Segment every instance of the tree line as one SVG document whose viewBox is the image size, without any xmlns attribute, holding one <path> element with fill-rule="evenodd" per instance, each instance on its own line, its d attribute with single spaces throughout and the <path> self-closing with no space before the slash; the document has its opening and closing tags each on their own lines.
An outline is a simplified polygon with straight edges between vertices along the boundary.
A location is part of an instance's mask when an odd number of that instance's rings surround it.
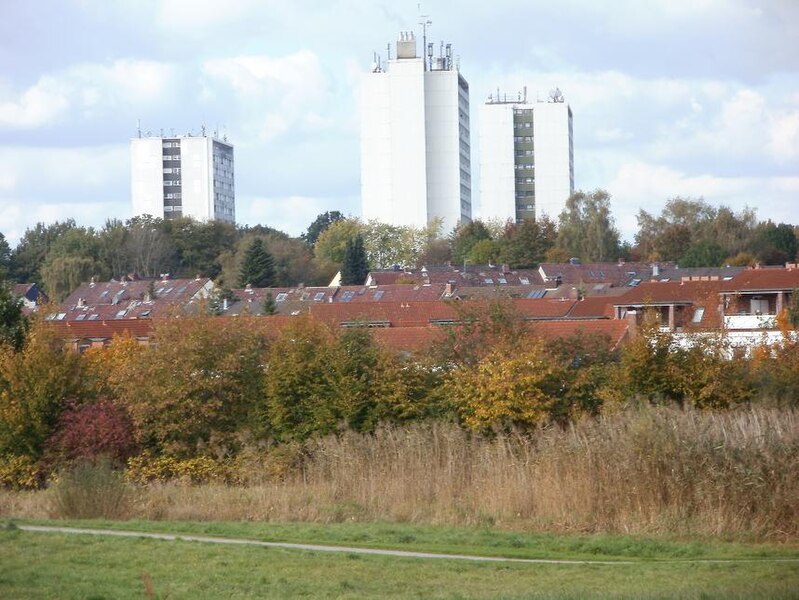
<svg viewBox="0 0 799 600">
<path fill-rule="evenodd" d="M 446 329 L 428 351 L 406 358 L 379 345 L 368 328 L 332 328 L 309 317 L 296 317 L 279 332 L 264 330 L 256 316 L 221 320 L 206 313 L 154 323 L 155 346 L 143 346 L 131 338 L 116 338 L 109 347 L 88 350 L 84 355 L 66 349 L 47 321 L 35 321 L 20 347 L 8 342 L 0 343 L 0 482 L 10 486 L 34 486 L 77 460 L 109 457 L 121 467 L 132 463 L 145 480 L 159 464 L 231 464 L 244 453 L 302 443 L 312 438 L 349 431 L 370 433 L 382 423 L 396 424 L 447 421 L 474 433 L 528 432 L 545 425 L 559 426 L 637 403 L 688 405 L 708 411 L 757 403 L 795 407 L 799 404 L 799 339 L 786 334 L 781 344 L 755 351 L 750 357 L 732 358 L 723 336 L 699 339 L 692 347 L 680 346 L 652 320 L 622 348 L 613 348 L 607 337 L 579 334 L 555 340 L 542 337 L 504 300 L 460 304 L 459 324 Z M 783 326 L 799 315 L 799 303 L 781 316 Z"/>
<path fill-rule="evenodd" d="M 544 217 L 519 223 L 473 221 L 448 232 L 441 231 L 440 221 L 421 228 L 360 221 L 333 210 L 320 214 L 299 238 L 266 226 L 237 226 L 216 221 L 201 223 L 188 218 L 168 220 L 143 216 L 124 221 L 109 219 L 102 228 L 83 227 L 70 220 L 29 228 L 13 250 L 0 232 L 0 280 L 39 283 L 49 296 L 58 301 L 91 277 L 104 280 L 132 275 L 147 278 L 169 273 L 174 277 L 207 276 L 223 287 L 286 287 L 299 285 L 325 285 L 341 270 L 344 284 L 361 284 L 368 270 L 452 263 L 456 265 L 507 264 L 512 268 L 533 268 L 543 262 L 564 262 L 575 256 L 585 262 L 632 261 L 670 261 L 685 267 L 762 264 L 779 264 L 797 259 L 797 226 L 758 220 L 751 208 L 736 212 L 725 206 L 713 207 L 702 199 L 672 198 L 657 216 L 641 209 L 637 216 L 638 228 L 633 241 L 622 241 L 610 208 L 610 196 L 604 190 L 572 193 L 557 221 Z"/>
</svg>

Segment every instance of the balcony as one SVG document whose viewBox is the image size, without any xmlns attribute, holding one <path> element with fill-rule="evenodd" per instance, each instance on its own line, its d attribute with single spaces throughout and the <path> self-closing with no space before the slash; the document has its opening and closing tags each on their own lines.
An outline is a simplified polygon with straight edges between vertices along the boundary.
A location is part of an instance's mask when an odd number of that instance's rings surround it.
<svg viewBox="0 0 799 600">
<path fill-rule="evenodd" d="M 730 330 L 774 329 L 776 326 L 776 315 L 740 314 L 738 315 L 724 316 L 724 328 Z"/>
</svg>

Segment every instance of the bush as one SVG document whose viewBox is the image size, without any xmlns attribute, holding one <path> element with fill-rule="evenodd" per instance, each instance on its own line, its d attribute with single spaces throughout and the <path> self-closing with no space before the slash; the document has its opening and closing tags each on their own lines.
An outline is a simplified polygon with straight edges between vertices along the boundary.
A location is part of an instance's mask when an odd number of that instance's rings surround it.
<svg viewBox="0 0 799 600">
<path fill-rule="evenodd" d="M 131 420 L 123 409 L 114 405 L 110 400 L 102 399 L 94 403 L 79 405 L 75 402 L 69 405 L 59 418 L 56 433 L 48 440 L 46 453 L 55 464 L 67 465 L 77 460 L 96 460 L 104 455 L 114 462 L 115 466 L 122 466 L 135 449 L 135 445 Z"/>
<path fill-rule="evenodd" d="M 203 456 L 187 459 L 179 459 L 172 456 L 164 456 L 154 457 L 147 455 L 140 455 L 129 460 L 126 475 L 128 481 L 143 484 L 155 482 L 165 482 L 173 480 L 181 480 L 185 482 L 195 484 L 233 482 L 237 479 L 236 475 L 237 471 L 235 465 L 221 462 L 209 457 Z"/>
<path fill-rule="evenodd" d="M 0 456 L 0 486 L 16 490 L 30 489 L 34 489 L 40 486 L 43 480 L 43 474 L 39 464 L 30 457 L 26 456 L 12 455 Z"/>
<path fill-rule="evenodd" d="M 54 516 L 62 518 L 92 519 L 90 518 L 123 519 L 128 517 L 131 509 L 132 495 L 130 488 L 125 483 L 121 473 L 113 469 L 111 462 L 107 458 L 96 461 L 81 461 L 70 470 L 62 473 L 54 487 L 53 506 Z"/>
</svg>

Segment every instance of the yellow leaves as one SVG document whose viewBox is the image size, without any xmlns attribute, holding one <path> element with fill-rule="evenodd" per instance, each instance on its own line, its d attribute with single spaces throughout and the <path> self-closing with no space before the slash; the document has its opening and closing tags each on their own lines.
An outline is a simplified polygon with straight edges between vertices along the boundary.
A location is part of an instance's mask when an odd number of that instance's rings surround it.
<svg viewBox="0 0 799 600">
<path fill-rule="evenodd" d="M 559 399 L 564 375 L 563 371 L 547 353 L 541 339 L 532 339 L 527 345 L 498 346 L 491 351 L 472 369 L 458 369 L 452 372 L 446 384 L 446 390 L 457 406 L 464 424 L 471 429 L 481 429 L 507 425 L 533 426 L 551 419 Z"/>
</svg>

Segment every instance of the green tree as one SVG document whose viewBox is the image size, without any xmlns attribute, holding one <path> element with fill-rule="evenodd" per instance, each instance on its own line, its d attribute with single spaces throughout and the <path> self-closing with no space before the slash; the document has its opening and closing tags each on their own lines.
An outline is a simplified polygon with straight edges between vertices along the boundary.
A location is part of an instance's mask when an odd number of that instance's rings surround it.
<svg viewBox="0 0 799 600">
<path fill-rule="evenodd" d="M 7 345 L 16 351 L 20 351 L 24 344 L 29 326 L 29 323 L 22 310 L 23 300 L 14 298 L 8 285 L 0 280 L 0 346 Z"/>
<path fill-rule="evenodd" d="M 566 201 L 566 205 L 559 218 L 557 245 L 573 256 L 578 257 L 587 262 L 603 262 L 615 260 L 620 252 L 620 238 L 610 211 L 610 196 L 606 191 L 598 189 L 590 193 L 579 191 L 573 193 Z"/>
<path fill-rule="evenodd" d="M 277 313 L 277 306 L 274 298 L 271 292 L 268 292 L 264 299 L 262 308 L 263 314 L 268 315 L 273 315 Z"/>
<path fill-rule="evenodd" d="M 450 242 L 452 250 L 452 259 L 455 264 L 461 264 L 468 259 L 468 256 L 475 244 L 483 240 L 492 240 L 491 235 L 489 230 L 485 224 L 478 220 L 467 223 L 462 223 L 454 230 L 450 236 Z"/>
<path fill-rule="evenodd" d="M 245 253 L 239 277 L 239 286 L 243 287 L 249 284 L 255 287 L 270 287 L 273 283 L 275 274 L 274 267 L 274 259 L 264 248 L 262 238 L 255 238 Z"/>
<path fill-rule="evenodd" d="M 69 219 L 63 222 L 57 222 L 48 226 L 43 223 L 39 223 L 33 228 L 27 229 L 19 243 L 12 253 L 11 262 L 12 278 L 19 283 L 36 282 L 41 282 L 40 269 L 49 251 L 51 245 L 69 231 L 76 228 L 74 219 Z"/>
<path fill-rule="evenodd" d="M 1 282 L 9 278 L 11 267 L 11 251 L 8 242 L 2 233 L 0 233 L 0 282 Z"/>
<path fill-rule="evenodd" d="M 503 235 L 504 241 L 500 258 L 501 262 L 507 264 L 512 268 L 535 268 L 540 263 L 545 261 L 547 252 L 554 247 L 557 239 L 557 228 L 554 222 L 546 216 L 537 220 L 527 219 L 517 224 L 511 223 L 506 226 Z"/>
<path fill-rule="evenodd" d="M 309 246 L 313 247 L 316 243 L 320 235 L 332 224 L 345 218 L 341 212 L 337 211 L 326 211 L 326 212 L 319 214 L 313 222 L 309 226 L 306 232 L 302 236 L 304 240 Z"/>
<path fill-rule="evenodd" d="M 756 228 L 751 248 L 761 262 L 771 265 L 780 265 L 794 260 L 797 255 L 797 238 L 792 226 L 784 223 L 776 224 L 770 221 L 760 223 Z"/>
<path fill-rule="evenodd" d="M 711 242 L 701 242 L 691 246 L 682 256 L 679 261 L 680 267 L 718 267 L 723 265 L 724 260 L 727 255 L 726 251 L 721 245 Z"/>
<path fill-rule="evenodd" d="M 362 285 L 365 281 L 369 272 L 369 267 L 368 263 L 362 237 L 359 233 L 355 238 L 348 243 L 346 249 L 341 269 L 341 281 L 342 285 Z"/>
<path fill-rule="evenodd" d="M 320 234 L 314 247 L 314 251 L 315 257 L 321 261 L 330 263 L 340 266 L 343 261 L 346 250 L 347 244 L 352 240 L 361 232 L 362 224 L 356 219 L 344 219 L 336 222 L 329 226 L 325 231 Z"/>
</svg>

